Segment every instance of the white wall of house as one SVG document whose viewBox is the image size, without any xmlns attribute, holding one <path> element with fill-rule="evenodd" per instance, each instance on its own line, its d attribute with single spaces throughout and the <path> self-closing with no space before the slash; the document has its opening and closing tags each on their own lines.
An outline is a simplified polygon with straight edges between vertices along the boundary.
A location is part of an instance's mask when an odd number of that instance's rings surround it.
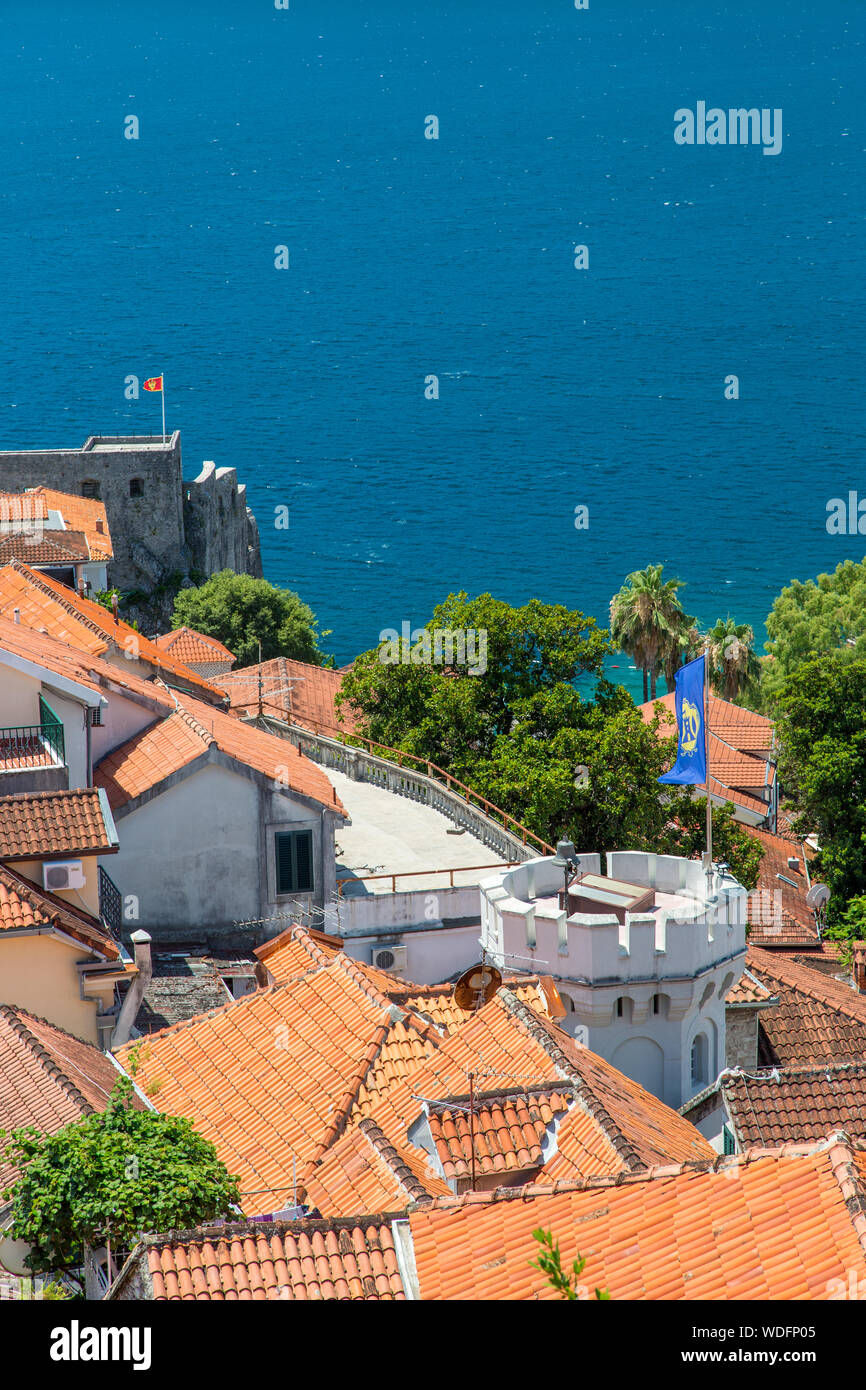
<svg viewBox="0 0 866 1390">
<path fill-rule="evenodd" d="M 235 770 L 219 755 L 190 773 L 180 772 L 156 795 L 130 810 L 120 806 L 115 815 L 121 849 L 110 870 L 125 900 L 132 894 L 137 901 L 138 918 L 125 911 L 126 927 L 176 933 L 229 928 L 235 923 L 294 911 L 295 903 L 321 899 L 335 881 L 333 814 L 304 803 L 241 769 Z M 302 829 L 312 831 L 314 886 L 313 894 L 277 895 L 274 835 L 279 831 Z"/>
<path fill-rule="evenodd" d="M 607 875 L 627 883 L 655 889 L 657 902 L 652 910 L 624 914 L 624 922 L 602 908 L 597 914 L 573 912 L 568 918 L 555 897 L 563 882 L 563 871 L 548 858 L 530 861 L 484 880 L 481 885 L 482 938 L 491 957 L 504 969 L 535 969 L 553 976 L 569 1012 L 561 1025 L 589 1047 L 674 1108 L 713 1082 L 725 1064 L 725 998 L 742 973 L 745 960 L 745 890 L 731 878 L 714 877 L 714 900 L 707 900 L 705 872 L 697 861 L 621 851 L 607 855 Z M 599 856 L 582 856 L 582 872 L 599 873 Z"/>
<path fill-rule="evenodd" d="M 103 689 L 102 694 L 106 697 L 108 704 L 102 706 L 102 723 L 92 728 L 91 733 L 93 762 L 94 766 L 109 752 L 122 744 L 139 732 L 165 717 L 167 710 L 159 711 L 146 707 L 111 690 Z"/>
<path fill-rule="evenodd" d="M 0 679 L 0 726 L 4 727 L 39 724 L 40 719 L 38 698 L 40 689 L 40 681 L 27 673 L 5 666 Z"/>
</svg>

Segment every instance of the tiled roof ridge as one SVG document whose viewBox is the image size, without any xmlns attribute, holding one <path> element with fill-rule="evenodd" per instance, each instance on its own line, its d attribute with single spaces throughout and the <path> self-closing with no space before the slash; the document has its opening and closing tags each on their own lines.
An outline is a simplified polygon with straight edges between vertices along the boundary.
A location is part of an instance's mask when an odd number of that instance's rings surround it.
<svg viewBox="0 0 866 1390">
<path fill-rule="evenodd" d="M 421 1205 L 429 1204 L 433 1199 L 412 1171 L 378 1124 L 370 1118 L 364 1118 L 358 1123 L 358 1128 L 372 1148 L 376 1151 L 391 1171 L 411 1200 Z"/>
<path fill-rule="evenodd" d="M 68 1095 L 71 1100 L 87 1115 L 96 1113 L 95 1109 L 73 1082 L 60 1067 L 48 1051 L 18 1015 L 22 1014 L 53 1029 L 58 1027 L 50 1021 L 21 1008 L 7 1004 L 0 1004 L 0 1015 L 4 1016 L 15 1031 L 31 1052 L 35 1054 L 45 1069 Z M 61 1029 L 56 1029 L 71 1038 L 74 1036 Z"/>
<path fill-rule="evenodd" d="M 204 727 L 188 709 L 184 706 L 182 702 L 178 701 L 177 715 L 196 735 L 208 748 L 218 743 L 215 735 Z"/>
<path fill-rule="evenodd" d="M 488 1090 L 476 1089 L 471 1097 L 468 1092 L 464 1094 L 449 1094 L 436 1101 L 437 1109 L 452 1106 L 468 1106 L 471 1098 L 478 1106 L 491 1105 L 497 1102 L 528 1097 L 532 1098 L 546 1096 L 554 1093 L 572 1097 L 574 1093 L 574 1082 L 547 1080 L 518 1086 L 504 1087 Z"/>
<path fill-rule="evenodd" d="M 719 1080 L 722 1086 L 739 1082 L 776 1080 L 780 1082 L 795 1081 L 801 1078 L 810 1079 L 816 1078 L 828 1072 L 839 1073 L 866 1071 L 866 1057 L 857 1060 L 831 1061 L 791 1066 L 779 1065 L 770 1065 L 748 1070 L 737 1068 L 729 1068 L 720 1075 Z"/>
<path fill-rule="evenodd" d="M 346 1089 L 335 1103 L 331 1122 L 323 1135 L 310 1160 L 307 1171 L 311 1171 L 320 1164 L 331 1145 L 343 1134 L 351 1113 L 370 1070 L 376 1061 L 390 1031 L 393 1021 L 389 1018 L 379 1024 L 371 1041 L 362 1055 Z"/>
<path fill-rule="evenodd" d="M 293 980 L 260 988 L 236 1000 L 231 998 L 223 1004 L 144 1035 L 140 1038 L 128 1041 L 118 1048 L 118 1053 L 132 1048 L 141 1044 L 145 1050 L 149 1043 L 188 1028 L 225 1012 L 231 1008 L 243 1006 L 268 994 L 274 994 L 293 987 L 299 981 Z"/>
<path fill-rule="evenodd" d="M 267 1237 L 276 1234 L 281 1236 L 286 1233 L 312 1234 L 372 1227 L 390 1226 L 393 1221 L 406 1221 L 406 1210 L 381 1213 L 364 1213 L 347 1217 L 314 1218 L 306 1217 L 295 1220 L 282 1220 L 264 1221 L 254 1218 L 217 1225 L 207 1224 L 184 1230 L 172 1230 L 161 1233 L 146 1233 L 140 1237 L 138 1244 L 145 1249 L 168 1245 L 196 1244 L 216 1240 L 230 1240 L 253 1235 Z"/>
<path fill-rule="evenodd" d="M 840 1130 L 828 1136 L 830 1166 L 845 1202 L 845 1206 L 862 1250 L 866 1253 L 866 1187 L 855 1160 L 855 1147 L 846 1131 Z"/>
<path fill-rule="evenodd" d="M 843 1132 L 831 1130 L 823 1140 L 763 1147 L 754 1146 L 737 1155 L 718 1155 L 712 1160 L 689 1160 L 678 1164 L 656 1165 L 637 1171 L 621 1171 L 615 1174 L 563 1179 L 548 1183 L 534 1182 L 515 1187 L 501 1187 L 486 1191 L 468 1192 L 450 1197 L 436 1197 L 430 1205 L 435 1209 L 469 1205 L 480 1202 L 527 1200 L 535 1196 L 549 1196 L 568 1192 L 605 1189 L 627 1185 L 647 1183 L 684 1176 L 724 1172 L 769 1159 L 780 1162 L 832 1153 L 834 1147 L 843 1147 L 843 1162 L 853 1161 L 854 1152 L 866 1154 L 866 1140 L 852 1140 Z M 866 1213 L 866 1195 L 863 1208 Z"/>
<path fill-rule="evenodd" d="M 563 1079 L 572 1081 L 575 1100 L 595 1120 L 621 1160 L 631 1172 L 646 1171 L 646 1165 L 631 1143 L 624 1135 L 605 1106 L 594 1093 L 591 1086 L 568 1059 L 540 1016 L 526 1006 L 509 990 L 503 987 L 499 990 L 499 995 L 512 1014 L 522 1022 L 526 1030 L 547 1052 L 554 1064 L 563 1074 Z"/>
<path fill-rule="evenodd" d="M 108 646 L 108 637 L 104 630 L 85 614 L 75 605 L 42 581 L 39 571 L 32 570 L 21 561 L 17 560 L 10 560 L 9 566 L 21 574 L 30 583 L 48 597 L 59 604 L 73 618 L 87 628 L 99 638 Z"/>
<path fill-rule="evenodd" d="M 216 638 L 184 624 L 175 629 L 171 629 L 168 633 L 160 635 L 160 640 L 164 641 L 166 649 L 170 651 L 176 640 L 183 634 L 188 634 L 200 640 L 207 645 L 211 647 L 214 652 L 228 651 L 227 647 Z"/>
<path fill-rule="evenodd" d="M 850 1003 L 859 1003 L 866 1012 L 866 999 L 855 991 L 846 987 L 842 981 L 832 980 L 833 984 L 840 988 L 839 993 L 821 988 L 824 977 L 817 971 L 757 946 L 749 946 L 751 954 L 758 953 L 766 958 L 766 964 L 761 960 L 752 960 L 751 969 L 777 979 L 831 1008 L 842 1009 L 849 1001 L 845 996 L 850 994 Z M 852 1011 L 859 1021 L 864 1021 L 865 1013 L 858 1010 Z M 794 971 L 794 978 L 785 975 L 785 971 Z"/>
</svg>

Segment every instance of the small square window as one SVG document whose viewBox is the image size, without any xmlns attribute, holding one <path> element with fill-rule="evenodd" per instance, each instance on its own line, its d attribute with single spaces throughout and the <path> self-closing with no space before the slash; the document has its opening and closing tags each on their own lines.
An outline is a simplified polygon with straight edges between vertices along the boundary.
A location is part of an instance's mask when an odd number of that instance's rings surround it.
<svg viewBox="0 0 866 1390">
<path fill-rule="evenodd" d="M 129 483 L 129 493 L 130 497 L 139 498 L 144 495 L 144 487 L 142 478 L 132 478 Z"/>
<path fill-rule="evenodd" d="M 293 832 L 277 832 L 275 838 L 276 889 L 278 895 L 313 891 L 313 861 L 312 832 L 308 830 Z"/>
<path fill-rule="evenodd" d="M 97 479 L 83 479 L 81 486 L 81 494 L 84 498 L 95 499 L 100 499 L 100 485 Z"/>
</svg>

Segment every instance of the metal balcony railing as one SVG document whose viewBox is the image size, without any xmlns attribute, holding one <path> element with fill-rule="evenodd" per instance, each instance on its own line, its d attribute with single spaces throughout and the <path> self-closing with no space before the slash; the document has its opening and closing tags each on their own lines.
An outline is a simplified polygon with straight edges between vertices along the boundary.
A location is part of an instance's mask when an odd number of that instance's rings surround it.
<svg viewBox="0 0 866 1390">
<path fill-rule="evenodd" d="M 0 769 L 6 771 L 65 765 L 65 750 L 64 729 L 62 723 L 58 721 L 45 721 L 38 725 L 0 727 Z"/>
<path fill-rule="evenodd" d="M 122 927 L 122 894 L 104 868 L 100 864 L 98 872 L 99 909 L 101 920 L 114 938 L 119 941 Z"/>
</svg>

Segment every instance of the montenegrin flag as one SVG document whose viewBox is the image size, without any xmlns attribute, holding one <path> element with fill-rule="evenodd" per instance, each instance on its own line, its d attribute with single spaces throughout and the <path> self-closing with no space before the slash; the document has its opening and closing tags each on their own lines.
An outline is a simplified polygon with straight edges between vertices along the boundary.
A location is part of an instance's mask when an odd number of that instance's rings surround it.
<svg viewBox="0 0 866 1390">
<path fill-rule="evenodd" d="M 159 392 L 163 391 L 163 376 L 159 376 L 146 379 L 143 384 L 143 390 L 153 392 Z"/>
<path fill-rule="evenodd" d="M 676 674 L 675 708 L 678 733 L 677 759 L 670 771 L 658 778 L 658 782 L 682 785 L 706 783 L 706 736 L 704 710 L 705 661 L 702 655 L 683 666 Z"/>
</svg>

